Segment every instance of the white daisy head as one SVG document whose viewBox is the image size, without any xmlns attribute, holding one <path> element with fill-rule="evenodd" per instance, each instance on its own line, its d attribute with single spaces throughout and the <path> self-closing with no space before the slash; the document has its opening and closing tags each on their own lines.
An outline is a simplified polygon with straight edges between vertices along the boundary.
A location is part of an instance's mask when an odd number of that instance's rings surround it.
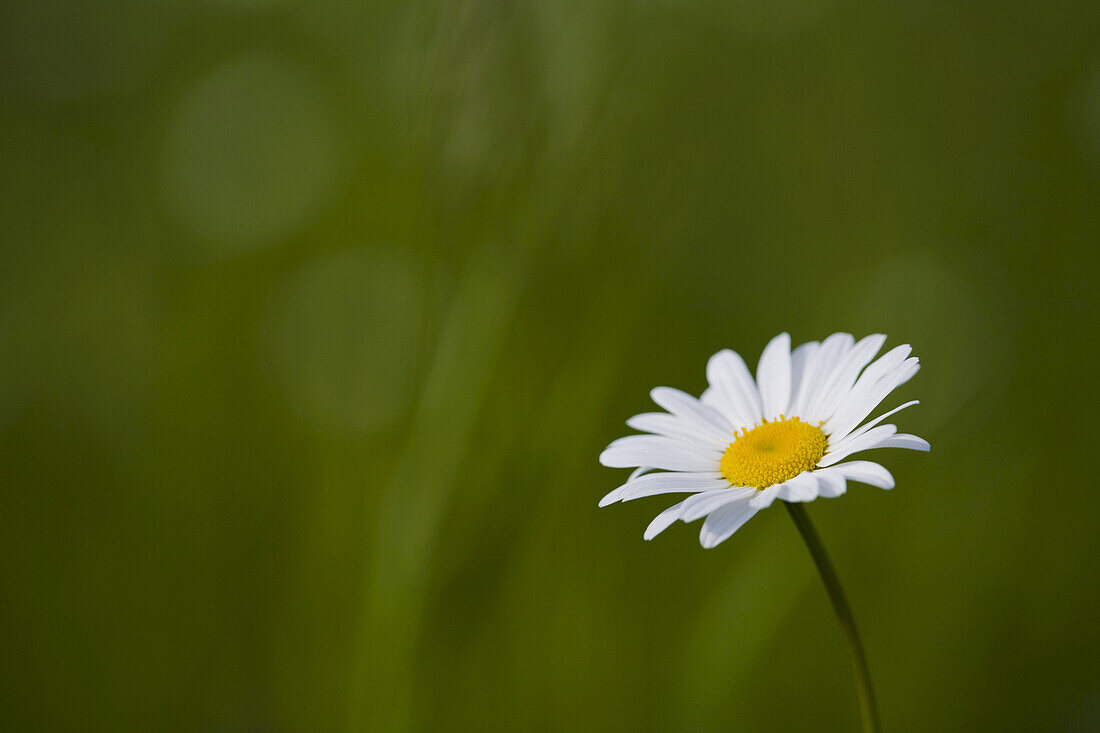
<svg viewBox="0 0 1100 733">
<path fill-rule="evenodd" d="M 644 538 L 651 539 L 677 520 L 689 522 L 705 517 L 699 542 L 708 549 L 725 540 L 754 515 L 777 499 L 803 503 L 821 496 L 831 498 L 844 494 L 848 479 L 887 489 L 894 487 L 892 474 L 876 462 L 844 459 L 859 451 L 888 447 L 929 450 L 929 444 L 917 436 L 898 433 L 896 426 L 881 421 L 917 401 L 907 402 L 866 423 L 862 423 L 891 392 L 914 376 L 920 366 L 909 345 L 897 346 L 872 362 L 887 338 L 879 333 L 856 341 L 851 334 L 835 333 L 821 342 L 808 342 L 791 351 L 789 334 L 782 333 L 766 346 L 758 363 L 755 381 L 739 354 L 726 349 L 710 357 L 706 371 L 709 386 L 698 399 L 674 388 L 656 387 L 650 395 L 665 412 L 644 413 L 628 419 L 627 425 L 644 433 L 617 439 L 604 450 L 599 461 L 607 467 L 635 467 L 627 482 L 604 497 L 599 506 L 660 494 L 687 493 L 692 495 L 658 515 L 648 527 Z"/>
</svg>

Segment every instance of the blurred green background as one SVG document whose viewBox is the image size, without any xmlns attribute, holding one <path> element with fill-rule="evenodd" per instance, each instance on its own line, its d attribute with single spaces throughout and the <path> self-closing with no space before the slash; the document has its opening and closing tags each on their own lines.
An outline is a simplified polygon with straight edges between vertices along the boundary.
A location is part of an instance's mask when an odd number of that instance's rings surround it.
<svg viewBox="0 0 1100 733">
<path fill-rule="evenodd" d="M 842 330 L 913 344 L 925 368 L 883 407 L 921 398 L 899 425 L 932 441 L 933 453 L 882 455 L 899 482 L 893 493 L 855 485 L 844 499 L 809 506 L 837 564 L 865 638 L 887 731 L 1100 730 L 1096 444 L 1096 247 L 1100 242 L 1100 5 L 1094 3 L 805 0 L 340 3 L 250 0 L 9 0 L 0 12 L 0 728 L 13 731 L 854 730 L 859 720 L 846 651 L 809 557 L 784 511 L 765 512 L 714 551 L 700 549 L 694 524 L 643 543 L 642 529 L 670 501 L 658 498 L 597 510 L 597 500 L 626 476 L 595 461 L 658 383 L 701 392 L 706 357 L 728 345 L 754 362 L 769 337 L 788 329 L 797 343 Z"/>
</svg>

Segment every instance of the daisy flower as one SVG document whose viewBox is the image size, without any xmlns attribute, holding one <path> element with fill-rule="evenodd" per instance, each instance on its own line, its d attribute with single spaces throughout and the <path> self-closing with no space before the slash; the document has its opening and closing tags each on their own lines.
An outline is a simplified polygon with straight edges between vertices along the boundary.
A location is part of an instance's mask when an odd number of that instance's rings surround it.
<svg viewBox="0 0 1100 733">
<path fill-rule="evenodd" d="M 820 496 L 830 498 L 844 494 L 849 479 L 890 490 L 895 482 L 888 470 L 874 461 L 848 459 L 860 451 L 890 447 L 929 451 L 929 443 L 917 436 L 901 433 L 883 420 L 918 401 L 907 402 L 864 424 L 867 417 L 891 392 L 914 376 L 920 366 L 909 345 L 898 346 L 875 359 L 887 337 L 878 333 L 857 341 L 848 333 L 835 333 L 821 342 L 808 342 L 791 351 L 790 336 L 784 332 L 770 341 L 759 359 L 755 381 L 744 361 L 735 351 L 723 350 L 710 357 L 706 370 L 708 386 L 699 399 L 676 389 L 660 386 L 651 391 L 653 401 L 667 412 L 644 413 L 628 419 L 627 425 L 646 434 L 626 436 L 611 443 L 599 457 L 603 466 L 636 468 L 626 483 L 604 496 L 599 506 L 660 494 L 687 493 L 692 495 L 659 514 L 646 529 L 644 539 L 650 540 L 677 520 L 689 522 L 705 518 L 699 535 L 702 546 L 710 549 L 729 537 L 755 514 L 779 499 L 789 502 L 809 502 Z"/>
</svg>

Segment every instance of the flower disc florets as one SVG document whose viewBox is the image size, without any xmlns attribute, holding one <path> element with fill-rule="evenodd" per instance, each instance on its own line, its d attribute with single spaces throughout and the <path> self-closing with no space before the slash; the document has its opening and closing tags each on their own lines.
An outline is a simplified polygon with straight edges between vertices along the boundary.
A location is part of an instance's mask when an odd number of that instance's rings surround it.
<svg viewBox="0 0 1100 733">
<path fill-rule="evenodd" d="M 804 471 L 812 470 L 825 454 L 828 444 L 827 438 L 820 428 L 801 421 L 799 417 L 788 419 L 781 417 L 775 421 L 764 421 L 761 425 L 748 429 L 729 444 L 721 460 L 720 469 L 723 476 L 732 484 L 738 486 L 751 486 L 761 490 L 795 477 Z"/>
</svg>

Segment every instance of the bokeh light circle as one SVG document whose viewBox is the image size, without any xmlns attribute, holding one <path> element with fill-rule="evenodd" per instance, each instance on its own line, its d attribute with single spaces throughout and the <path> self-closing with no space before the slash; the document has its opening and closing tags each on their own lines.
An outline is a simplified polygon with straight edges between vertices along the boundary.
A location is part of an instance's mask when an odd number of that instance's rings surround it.
<svg viewBox="0 0 1100 733">
<path fill-rule="evenodd" d="M 936 395 L 935 400 L 925 397 L 920 412 L 924 429 L 935 428 L 945 423 L 966 406 L 982 387 L 991 384 L 990 374 L 1005 375 L 1011 367 L 1011 359 L 1005 347 L 1003 330 L 990 326 L 997 322 L 996 314 L 1004 312 L 992 295 L 983 298 L 983 285 L 925 250 L 913 250 L 885 260 L 874 269 L 861 306 L 861 316 L 890 337 L 890 345 L 909 342 L 926 367 L 917 378 L 922 395 Z"/>
<path fill-rule="evenodd" d="M 336 128 L 315 83 L 308 73 L 288 61 L 255 53 L 214 71 L 182 98 L 166 133 L 163 166 L 163 189 L 166 205 L 186 227 L 213 244 L 220 252 L 228 254 L 251 250 L 289 235 L 310 222 L 332 190 L 339 174 Z"/>
<path fill-rule="evenodd" d="M 1095 62 L 1085 77 L 1084 82 L 1072 103 L 1077 112 L 1075 123 L 1077 135 L 1084 155 L 1090 167 L 1095 172 L 1100 172 L 1100 63 Z"/>
</svg>

